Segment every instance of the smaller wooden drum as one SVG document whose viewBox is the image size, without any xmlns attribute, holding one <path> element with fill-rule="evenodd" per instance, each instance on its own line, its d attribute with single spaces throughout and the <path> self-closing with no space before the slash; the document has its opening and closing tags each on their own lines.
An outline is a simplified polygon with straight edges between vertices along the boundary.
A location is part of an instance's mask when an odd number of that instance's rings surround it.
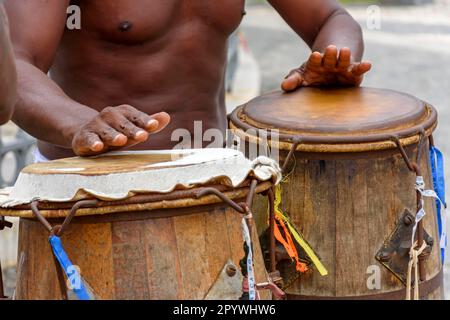
<svg viewBox="0 0 450 320">
<path fill-rule="evenodd" d="M 245 255 L 241 227 L 243 216 L 220 198 L 234 204 L 246 201 L 251 192 L 260 193 L 270 188 L 277 179 L 276 164 L 268 170 L 244 158 L 240 152 L 227 149 L 207 149 L 159 152 L 116 153 L 89 159 L 73 158 L 32 165 L 24 169 L 13 190 L 3 190 L 1 215 L 20 217 L 17 288 L 15 294 L 15 299 L 60 299 L 64 297 L 66 288 L 58 272 L 48 239 L 50 233 L 42 226 L 59 226 L 53 233 L 62 231 L 61 239 L 68 256 L 77 267 L 86 285 L 96 299 L 237 299 L 242 296 L 242 274 L 240 264 Z M 257 283 L 267 282 L 267 275 L 256 234 L 253 238 L 254 270 Z M 261 298 L 270 298 L 268 291 L 260 291 Z M 65 219 L 76 212 L 71 222 Z M 36 208 L 41 216 L 36 220 Z"/>
<path fill-rule="evenodd" d="M 291 272 L 281 260 L 277 265 L 285 280 L 285 289 L 290 299 L 405 299 L 411 246 L 416 253 L 423 244 L 418 261 L 420 281 L 410 280 L 411 285 L 419 284 L 420 298 L 437 299 L 442 298 L 442 273 L 435 203 L 435 199 L 423 197 L 421 191 L 433 188 L 430 166 L 429 147 L 432 133 L 437 125 L 437 113 L 432 106 L 409 95 L 387 90 L 368 88 L 302 88 L 292 93 L 276 92 L 261 96 L 236 109 L 230 117 L 230 127 L 248 145 L 260 145 L 264 140 L 254 133 L 261 129 L 269 130 L 269 143 L 273 150 L 279 151 L 281 160 L 291 153 L 294 157 L 287 167 L 287 179 L 282 185 L 282 209 L 317 252 L 328 271 L 328 275 L 323 277 L 314 270 L 300 276 Z M 415 220 L 421 217 L 423 208 L 427 215 L 416 225 Z M 412 238 L 414 227 L 417 244 L 413 246 Z"/>
</svg>

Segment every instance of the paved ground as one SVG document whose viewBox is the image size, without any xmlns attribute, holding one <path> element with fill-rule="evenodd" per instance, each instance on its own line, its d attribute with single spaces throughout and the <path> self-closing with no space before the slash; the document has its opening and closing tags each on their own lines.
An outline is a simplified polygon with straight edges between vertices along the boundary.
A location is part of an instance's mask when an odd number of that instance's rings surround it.
<svg viewBox="0 0 450 320">
<path fill-rule="evenodd" d="M 407 7 L 381 7 L 381 30 L 367 30 L 367 6 L 349 7 L 351 13 L 363 27 L 366 41 L 366 59 L 374 63 L 374 68 L 363 83 L 367 86 L 389 88 L 409 93 L 429 102 L 438 109 L 440 117 L 440 125 L 436 135 L 437 144 L 445 154 L 447 159 L 450 159 L 450 102 L 449 98 L 450 88 L 450 19 L 450 0 L 437 0 L 434 5 Z M 281 80 L 288 70 L 300 65 L 308 55 L 309 49 L 272 9 L 267 5 L 248 6 L 242 29 L 261 68 L 262 80 L 262 93 L 278 88 Z M 446 180 L 450 183 L 450 170 L 446 170 Z M 450 284 L 450 275 L 447 271 L 446 282 Z M 447 254 L 447 261 L 450 261 L 450 254 Z M 450 298 L 450 285 L 447 294 Z M 450 270 L 450 263 L 446 270 Z"/>
</svg>

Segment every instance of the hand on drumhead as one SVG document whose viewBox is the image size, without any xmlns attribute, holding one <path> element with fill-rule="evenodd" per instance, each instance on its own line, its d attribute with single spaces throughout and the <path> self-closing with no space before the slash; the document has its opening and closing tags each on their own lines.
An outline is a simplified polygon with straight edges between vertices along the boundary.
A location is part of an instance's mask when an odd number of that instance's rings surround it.
<svg viewBox="0 0 450 320">
<path fill-rule="evenodd" d="M 152 115 L 148 115 L 128 105 L 123 105 L 115 107 L 108 107 L 102 110 L 96 117 L 76 131 L 72 140 L 72 148 L 75 153 L 80 156 L 88 156 L 97 155 L 108 151 L 131 146 L 146 141 L 150 135 L 158 132 L 165 128 L 170 121 L 170 117 L 167 113 L 163 112 Z"/>
<path fill-rule="evenodd" d="M 292 91 L 303 86 L 324 86 L 331 85 L 358 86 L 362 83 L 364 76 L 371 68 L 371 63 L 367 62 L 354 62 L 352 58 L 351 49 L 343 47 L 339 52 L 336 46 L 331 45 L 326 48 L 324 54 L 317 52 L 313 52 L 307 61 L 301 67 L 290 72 L 283 82 L 281 87 L 285 91 Z"/>
</svg>

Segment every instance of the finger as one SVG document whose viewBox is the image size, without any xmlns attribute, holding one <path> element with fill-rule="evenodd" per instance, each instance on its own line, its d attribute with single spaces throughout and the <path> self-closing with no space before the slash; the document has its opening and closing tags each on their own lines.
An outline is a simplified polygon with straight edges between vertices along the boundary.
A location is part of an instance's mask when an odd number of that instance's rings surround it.
<svg viewBox="0 0 450 320">
<path fill-rule="evenodd" d="M 345 47 L 340 50 L 339 57 L 337 63 L 337 68 L 342 70 L 346 70 L 350 67 L 351 61 L 351 51 L 349 48 Z"/>
<path fill-rule="evenodd" d="M 291 72 L 291 73 L 282 83 L 281 88 L 285 91 L 292 91 L 298 88 L 303 83 L 303 79 L 299 72 L 295 71 L 296 72 Z"/>
<path fill-rule="evenodd" d="M 325 50 L 324 55 L 322 60 L 323 62 L 323 66 L 328 69 L 334 69 L 336 66 L 337 62 L 338 50 L 336 46 L 332 45 L 329 45 Z"/>
<path fill-rule="evenodd" d="M 351 71 L 354 76 L 360 76 L 369 71 L 370 71 L 371 67 L 372 67 L 371 63 L 367 62 L 363 62 L 356 64 L 353 66 Z"/>
<path fill-rule="evenodd" d="M 157 121 L 157 126 L 149 130 L 150 133 L 155 133 L 159 132 L 165 128 L 171 122 L 171 118 L 169 114 L 165 112 L 160 112 L 149 116 L 153 119 Z"/>
<path fill-rule="evenodd" d="M 116 121 L 110 124 L 116 131 L 121 133 L 127 137 L 131 139 L 136 140 L 142 142 L 147 140 L 149 135 L 147 131 L 137 126 L 130 121 L 124 116 L 121 114 L 117 116 Z"/>
<path fill-rule="evenodd" d="M 316 68 L 321 67 L 322 63 L 322 54 L 316 51 L 311 54 L 308 60 L 307 65 L 309 67 Z"/>
<path fill-rule="evenodd" d="M 113 124 L 106 123 L 100 122 L 102 123 L 97 124 L 95 128 L 91 128 L 92 131 L 98 135 L 101 139 L 107 146 L 111 146 L 118 147 L 126 145 L 126 144 L 128 140 L 127 136 L 123 134 L 116 130 L 111 126 Z"/>
<path fill-rule="evenodd" d="M 75 153 L 80 156 L 85 156 L 100 153 L 105 147 L 99 136 L 93 132 L 83 131 L 75 136 L 72 144 L 72 148 Z"/>
<path fill-rule="evenodd" d="M 159 127 L 159 124 L 156 119 L 154 119 L 147 114 L 138 110 L 135 108 L 131 106 L 127 105 L 123 105 L 118 107 L 122 114 L 131 122 L 137 126 L 149 132 L 151 132 L 155 130 Z"/>
</svg>

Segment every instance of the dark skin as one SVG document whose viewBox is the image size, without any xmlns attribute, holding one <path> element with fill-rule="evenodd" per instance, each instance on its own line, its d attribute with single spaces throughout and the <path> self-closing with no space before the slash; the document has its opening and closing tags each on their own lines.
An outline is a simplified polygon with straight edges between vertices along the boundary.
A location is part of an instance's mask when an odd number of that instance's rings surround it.
<svg viewBox="0 0 450 320">
<path fill-rule="evenodd" d="M 2 4 L 0 2 L 0 125 L 9 121 L 12 115 L 15 102 L 17 97 L 16 92 L 16 72 L 10 40 L 7 17 Z"/>
<path fill-rule="evenodd" d="M 240 25 L 244 10 L 244 0 L 108 0 L 80 0 L 75 3 L 82 8 L 82 30 L 72 31 L 65 28 L 66 10 L 70 0 L 6 0 L 6 7 L 9 14 L 18 70 L 20 99 L 13 118 L 16 123 L 38 139 L 40 152 L 49 159 L 74 155 L 89 156 L 124 147 L 135 149 L 169 149 L 179 142 L 171 140 L 171 133 L 178 128 L 186 128 L 192 133 L 195 119 L 203 121 L 203 129 L 216 128 L 224 132 L 227 126 L 223 84 L 227 49 L 227 37 Z M 292 72 L 282 83 L 283 90 L 292 91 L 302 86 L 335 84 L 359 85 L 370 67 L 370 63 L 360 63 L 364 51 L 360 27 L 335 0 L 271 0 L 271 4 L 314 51 L 308 62 Z M 50 69 L 51 79 L 45 75 Z"/>
</svg>

